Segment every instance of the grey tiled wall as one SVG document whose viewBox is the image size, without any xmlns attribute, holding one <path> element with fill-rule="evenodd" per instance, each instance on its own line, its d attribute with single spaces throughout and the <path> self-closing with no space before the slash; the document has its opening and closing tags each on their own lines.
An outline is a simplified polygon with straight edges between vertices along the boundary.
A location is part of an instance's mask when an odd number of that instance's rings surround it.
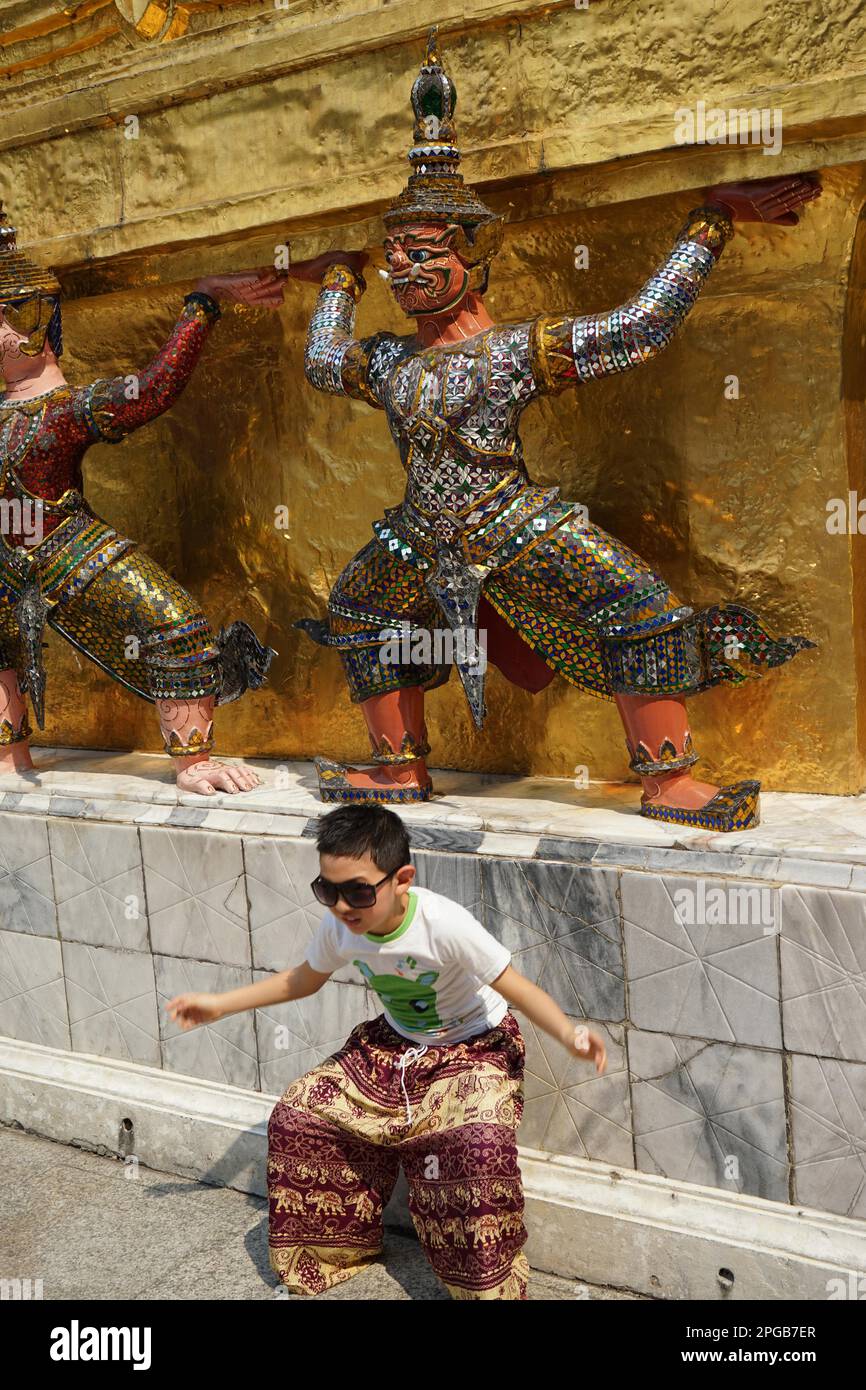
<svg viewBox="0 0 866 1390">
<path fill-rule="evenodd" d="M 829 888 L 781 887 L 762 881 L 764 916 L 757 925 L 688 925 L 676 909 L 677 891 L 701 883 L 707 893 L 726 881 L 612 867 L 419 850 L 414 854 L 420 883 L 464 903 L 512 952 L 515 967 L 550 993 L 570 1016 L 591 1020 L 607 1041 L 609 1066 L 602 1078 L 522 1019 L 527 1046 L 526 1103 L 520 1142 L 530 1147 L 866 1218 L 866 895 Z M 0 1034 L 57 1047 L 119 1058 L 273 1094 L 332 1052 L 359 1021 L 376 1016 L 378 1003 L 347 967 L 316 997 L 182 1033 L 165 1018 L 167 998 L 186 990 L 220 990 L 251 982 L 301 960 L 321 913 L 308 887 L 318 864 L 311 840 L 241 836 L 191 828 L 136 827 L 0 812 Z"/>
</svg>

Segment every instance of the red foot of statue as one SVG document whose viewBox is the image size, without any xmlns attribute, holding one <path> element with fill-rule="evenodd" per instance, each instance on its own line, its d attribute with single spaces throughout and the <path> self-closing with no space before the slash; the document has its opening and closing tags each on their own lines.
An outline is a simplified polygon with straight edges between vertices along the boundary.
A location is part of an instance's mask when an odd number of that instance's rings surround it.
<svg viewBox="0 0 866 1390">
<path fill-rule="evenodd" d="M 398 804 L 428 800 L 432 792 L 432 783 L 423 760 L 403 765 L 364 770 L 350 767 L 319 757 L 314 760 L 318 774 L 320 798 L 328 802 L 355 802 L 372 801 Z"/>
<path fill-rule="evenodd" d="M 759 802 L 760 782 L 744 781 L 719 788 L 693 779 L 687 772 L 656 779 L 643 779 L 645 791 L 641 803 L 641 814 L 646 817 L 721 833 L 742 830 L 756 826 L 760 821 Z"/>
<path fill-rule="evenodd" d="M 0 746 L 0 773 L 35 770 L 27 742 L 22 741 L 13 744 Z"/>
<path fill-rule="evenodd" d="M 673 809 L 696 810 L 703 808 L 720 790 L 718 786 L 698 781 L 687 771 L 682 773 L 676 773 L 666 777 L 642 778 L 644 793 L 642 805 L 660 805 Z"/>
</svg>

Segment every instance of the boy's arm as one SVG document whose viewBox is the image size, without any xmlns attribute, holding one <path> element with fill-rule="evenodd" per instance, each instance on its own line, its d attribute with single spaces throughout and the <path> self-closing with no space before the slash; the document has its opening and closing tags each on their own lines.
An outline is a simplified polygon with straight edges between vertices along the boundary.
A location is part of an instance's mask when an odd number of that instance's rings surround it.
<svg viewBox="0 0 866 1390">
<path fill-rule="evenodd" d="M 604 1043 L 599 1035 L 570 1019 L 549 995 L 509 965 L 490 985 L 538 1027 L 560 1042 L 572 1054 L 581 1058 L 594 1061 L 598 1074 L 602 1074 L 606 1066 L 606 1051 Z"/>
<path fill-rule="evenodd" d="M 317 972 L 305 961 L 292 969 L 251 985 L 220 993 L 185 994 L 174 998 L 166 1005 L 168 1014 L 184 1031 L 201 1024 L 214 1022 L 231 1014 L 257 1008 L 262 1008 L 307 997 L 317 992 L 330 977 L 330 973 Z"/>
</svg>

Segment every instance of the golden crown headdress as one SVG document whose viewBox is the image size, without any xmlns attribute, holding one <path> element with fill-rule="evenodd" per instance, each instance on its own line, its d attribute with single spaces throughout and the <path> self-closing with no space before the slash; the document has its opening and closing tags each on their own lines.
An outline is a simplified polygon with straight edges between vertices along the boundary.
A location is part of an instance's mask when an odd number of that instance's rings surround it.
<svg viewBox="0 0 866 1390">
<path fill-rule="evenodd" d="M 17 231 L 11 224 L 0 200 L 0 303 L 41 295 L 60 297 L 61 287 L 55 276 L 49 271 L 38 266 L 17 249 Z"/>
<path fill-rule="evenodd" d="M 457 225 L 461 230 L 459 252 L 469 264 L 489 263 L 501 244 L 504 223 L 464 181 L 458 170 L 461 158 L 454 121 L 457 93 L 453 81 L 445 71 L 438 50 L 438 26 L 429 31 L 426 57 L 412 88 L 411 100 L 414 116 L 413 144 L 408 156 L 412 170 L 406 187 L 384 214 L 385 227 L 390 231 L 410 223 L 427 222 Z"/>
</svg>

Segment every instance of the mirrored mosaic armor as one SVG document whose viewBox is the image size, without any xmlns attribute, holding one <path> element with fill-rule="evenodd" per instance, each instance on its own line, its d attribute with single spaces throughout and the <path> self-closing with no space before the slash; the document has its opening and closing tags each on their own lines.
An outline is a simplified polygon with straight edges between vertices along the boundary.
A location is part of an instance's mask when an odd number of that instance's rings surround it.
<svg viewBox="0 0 866 1390">
<path fill-rule="evenodd" d="M 592 694 L 689 694 L 747 677 L 747 662 L 777 666 L 811 643 L 802 638 L 773 638 L 750 609 L 727 603 L 696 611 L 673 595 L 665 581 L 627 547 L 582 517 L 582 508 L 559 497 L 559 489 L 535 486 L 527 473 L 519 433 L 520 414 L 533 400 L 647 363 L 669 344 L 694 304 L 733 228 L 723 209 L 702 206 L 690 215 L 670 254 L 632 299 L 608 314 L 584 316 L 561 314 L 495 327 L 457 344 L 421 349 L 414 337 L 381 333 L 358 342 L 354 336 L 355 309 L 364 284 L 347 266 L 332 266 L 325 274 L 309 330 L 306 351 L 306 376 L 317 389 L 362 399 L 385 412 L 407 474 L 406 498 L 373 526 L 375 537 L 340 574 L 330 598 L 327 623 L 305 620 L 300 624 L 316 641 L 339 649 L 355 702 L 408 686 L 436 687 L 457 667 L 477 726 L 484 722 L 484 666 L 475 637 L 481 596 L 551 669 Z M 456 636 L 452 661 L 382 661 L 382 644 L 396 636 L 441 629 L 443 620 Z"/>
<path fill-rule="evenodd" d="M 99 380 L 83 388 L 63 385 L 29 401 L 0 401 L 0 504 L 4 520 L 0 537 L 0 665 L 16 669 L 42 727 L 45 679 L 42 663 L 42 626 L 45 622 L 121 684 L 149 701 L 211 697 L 223 703 L 262 683 L 272 656 L 245 623 L 235 623 L 215 636 L 197 602 L 170 576 L 92 510 L 83 495 L 82 462 L 88 447 L 97 442 L 117 443 L 170 408 L 182 393 L 221 310 L 207 294 L 188 294 L 180 316 L 163 348 L 143 372 Z M 192 749 L 176 743 L 166 748 L 171 755 L 205 754 L 213 744 L 210 737 Z"/>
</svg>

